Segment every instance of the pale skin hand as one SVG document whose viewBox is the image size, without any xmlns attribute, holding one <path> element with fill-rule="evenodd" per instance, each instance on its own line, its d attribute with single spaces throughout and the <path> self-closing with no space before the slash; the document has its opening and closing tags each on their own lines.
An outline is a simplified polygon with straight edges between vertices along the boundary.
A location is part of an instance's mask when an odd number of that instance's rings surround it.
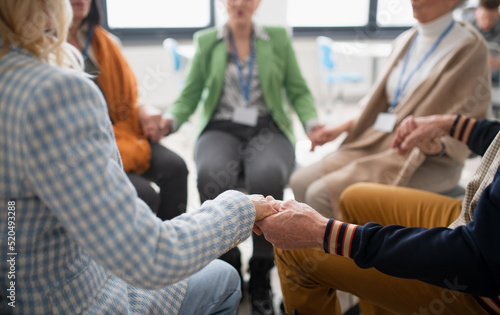
<svg viewBox="0 0 500 315">
<path fill-rule="evenodd" d="M 400 155 L 405 155 L 414 147 L 419 148 L 424 154 L 435 154 L 441 151 L 442 147 L 440 139 L 442 137 L 449 134 L 451 128 L 457 116 L 449 114 L 450 115 L 436 115 L 416 118 L 412 116 L 407 117 L 400 125 L 397 129 L 395 136 L 392 142 L 392 147 L 397 149 Z"/>
<path fill-rule="evenodd" d="M 157 143 L 160 139 L 160 130 L 158 126 L 161 118 L 161 114 L 159 110 L 150 106 L 144 105 L 138 108 L 138 117 L 145 136 L 148 139 L 153 143 Z"/>
<path fill-rule="evenodd" d="M 328 221 L 328 219 L 324 217 L 308 205 L 293 200 L 285 201 L 286 202 L 271 200 L 272 198 L 268 196 L 268 200 L 278 212 L 278 213 L 256 222 L 258 226 L 264 234 L 265 238 L 277 248 L 288 250 L 304 248 L 322 248 L 324 235 Z"/>
<path fill-rule="evenodd" d="M 271 203 L 275 200 L 271 197 L 266 198 L 261 195 L 250 195 L 246 197 L 248 197 L 253 203 L 256 210 L 256 215 L 255 222 L 259 221 L 269 216 L 277 213 L 278 211 L 273 207 L 273 203 Z M 253 231 L 258 235 L 262 235 L 262 232 L 258 226 L 254 225 Z"/>
</svg>

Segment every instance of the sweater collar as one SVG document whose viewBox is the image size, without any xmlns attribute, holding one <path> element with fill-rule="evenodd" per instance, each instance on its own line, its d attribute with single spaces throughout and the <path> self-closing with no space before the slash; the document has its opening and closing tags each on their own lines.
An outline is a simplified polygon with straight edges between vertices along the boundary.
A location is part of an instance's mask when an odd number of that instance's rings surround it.
<svg viewBox="0 0 500 315">
<path fill-rule="evenodd" d="M 453 20 L 453 12 L 449 12 L 444 15 L 430 22 L 424 23 L 420 23 L 417 25 L 418 31 L 421 36 L 425 38 L 435 38 L 439 37 L 450 24 Z"/>
</svg>

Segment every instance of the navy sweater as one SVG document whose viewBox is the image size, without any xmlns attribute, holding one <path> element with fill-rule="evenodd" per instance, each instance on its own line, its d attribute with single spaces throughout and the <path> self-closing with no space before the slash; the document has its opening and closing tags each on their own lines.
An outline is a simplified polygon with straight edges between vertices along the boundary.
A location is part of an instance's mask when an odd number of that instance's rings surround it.
<svg viewBox="0 0 500 315">
<path fill-rule="evenodd" d="M 471 294 L 478 297 L 499 297 L 500 291 L 500 171 L 497 170 L 493 181 L 483 192 L 475 209 L 473 222 L 453 229 L 438 227 L 429 229 L 417 227 L 405 227 L 397 225 L 384 226 L 374 223 L 358 226 L 331 219 L 325 234 L 325 251 L 353 258 L 356 264 L 362 268 L 373 267 L 389 275 L 405 278 L 416 279 L 438 286 Z M 482 156 L 500 130 L 500 123 L 483 120 L 477 122 L 472 119 L 456 129 L 452 128 L 450 135 L 467 143 L 473 152 Z M 465 133 L 469 139 L 462 140 Z"/>
</svg>

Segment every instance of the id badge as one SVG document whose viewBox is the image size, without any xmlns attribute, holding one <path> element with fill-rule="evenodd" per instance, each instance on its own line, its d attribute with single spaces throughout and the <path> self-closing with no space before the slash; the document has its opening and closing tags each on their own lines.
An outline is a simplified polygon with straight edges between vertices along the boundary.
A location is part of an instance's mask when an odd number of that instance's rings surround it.
<svg viewBox="0 0 500 315">
<path fill-rule="evenodd" d="M 374 129 L 377 130 L 389 133 L 393 131 L 397 120 L 397 115 L 390 113 L 384 112 L 386 113 L 379 113 L 376 120 L 374 125 Z"/>
<path fill-rule="evenodd" d="M 234 111 L 232 119 L 233 122 L 249 126 L 254 127 L 257 125 L 258 115 L 258 110 L 254 108 L 238 107 L 234 110 Z"/>
</svg>

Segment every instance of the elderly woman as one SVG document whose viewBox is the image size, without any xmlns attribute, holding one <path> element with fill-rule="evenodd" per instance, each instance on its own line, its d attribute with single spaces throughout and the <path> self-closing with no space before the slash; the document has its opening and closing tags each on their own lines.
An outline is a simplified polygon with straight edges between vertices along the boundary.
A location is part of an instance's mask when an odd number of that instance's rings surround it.
<svg viewBox="0 0 500 315">
<path fill-rule="evenodd" d="M 317 163 L 299 170 L 291 176 L 291 186 L 297 200 L 308 204 L 327 217 L 340 218 L 338 205 L 340 194 L 349 185 L 362 181 L 411 187 L 439 193 L 450 191 L 457 185 L 465 159 L 470 155 L 465 145 L 452 141 L 449 136 L 442 139 L 442 149 L 439 154 L 428 156 L 416 149 L 404 156 L 400 156 L 391 148 L 394 126 L 410 115 L 423 116 L 441 113 L 458 113 L 482 119 L 487 114 L 491 99 L 487 48 L 481 35 L 470 25 L 453 21 L 452 10 L 464 1 L 460 0 L 412 0 L 413 14 L 418 23 L 416 27 L 404 33 L 394 41 L 392 53 L 378 82 L 365 99 L 363 112 L 358 118 L 324 131 L 324 142 L 332 140 L 345 131 L 348 135 L 338 150 Z"/>
<path fill-rule="evenodd" d="M 227 191 L 211 202 L 202 205 L 200 210 L 165 221 L 158 219 L 136 193 L 123 169 L 104 100 L 96 85 L 75 70 L 80 64 L 74 60 L 79 53 L 65 43 L 71 19 L 71 8 L 68 0 L 1 0 L 0 6 L 0 153 L 0 241 L 2 245 L 0 264 L 0 314 L 235 314 L 241 297 L 239 277 L 233 267 L 219 260 L 213 260 L 250 235 L 255 221 L 274 212 L 261 196 L 248 197 L 237 191 Z M 65 69 L 69 64 L 74 70 Z"/>
<path fill-rule="evenodd" d="M 205 30 L 195 34 L 196 52 L 182 92 L 173 105 L 163 125 L 166 133 L 177 130 L 195 111 L 203 95 L 199 120 L 199 137 L 196 144 L 195 153 L 199 194 L 202 202 L 216 197 L 219 193 L 237 186 L 239 177 L 244 175 L 244 187 L 252 194 L 272 195 L 276 199 L 283 199 L 283 190 L 294 167 L 294 138 L 288 104 L 284 98 L 285 94 L 312 139 L 319 128 L 313 98 L 300 71 L 290 39 L 285 29 L 277 27 L 262 27 L 253 23 L 252 18 L 261 0 L 225 0 L 229 20 L 224 27 Z M 273 248 L 263 237 L 254 237 L 254 250 L 250 265 L 250 293 L 252 298 L 254 314 L 271 314 L 272 306 L 269 291 L 269 271 L 273 265 Z M 226 256 L 239 270 L 239 258 L 236 252 L 236 260 Z"/>
<path fill-rule="evenodd" d="M 100 12 L 99 1 L 93 0 L 71 0 L 73 11 L 73 20 L 67 40 L 83 54 L 85 63 L 85 71 L 94 76 L 94 80 L 102 92 L 107 102 L 109 115 L 112 122 L 117 144 L 124 168 L 130 180 L 136 189 L 140 198 L 144 200 L 162 220 L 170 219 L 186 211 L 187 200 L 187 181 L 188 171 L 185 163 L 181 157 L 158 143 L 159 137 L 159 131 L 156 123 L 150 113 L 153 109 L 146 106 L 138 106 L 138 89 L 135 75 L 123 55 L 117 40 L 100 26 Z M 160 188 L 159 195 L 151 185 L 152 181 Z"/>
</svg>

